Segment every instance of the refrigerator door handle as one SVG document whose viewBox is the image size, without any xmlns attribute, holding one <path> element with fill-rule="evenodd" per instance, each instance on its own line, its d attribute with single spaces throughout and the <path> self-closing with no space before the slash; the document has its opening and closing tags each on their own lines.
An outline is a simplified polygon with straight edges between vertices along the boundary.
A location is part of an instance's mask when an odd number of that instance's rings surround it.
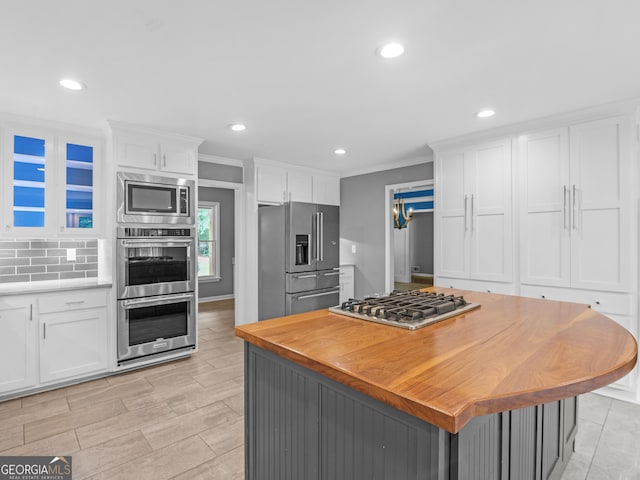
<svg viewBox="0 0 640 480">
<path fill-rule="evenodd" d="M 310 294 L 297 297 L 298 300 L 320 297 L 330 295 L 332 295 L 339 292 L 339 287 L 335 287 L 335 289 L 331 291 L 320 293 L 314 294 Z"/>
<path fill-rule="evenodd" d="M 318 214 L 315 214 L 316 228 L 316 261 L 319 262 L 320 260 L 320 213 L 316 213 Z"/>
<path fill-rule="evenodd" d="M 320 217 L 320 241 L 319 245 L 320 251 L 320 261 L 324 261 L 324 214 L 325 213 L 321 212 L 319 213 Z"/>
<path fill-rule="evenodd" d="M 297 279 L 299 279 L 316 278 L 317 276 L 318 275 L 314 273 L 314 274 L 296 275 L 293 276 Z"/>
</svg>

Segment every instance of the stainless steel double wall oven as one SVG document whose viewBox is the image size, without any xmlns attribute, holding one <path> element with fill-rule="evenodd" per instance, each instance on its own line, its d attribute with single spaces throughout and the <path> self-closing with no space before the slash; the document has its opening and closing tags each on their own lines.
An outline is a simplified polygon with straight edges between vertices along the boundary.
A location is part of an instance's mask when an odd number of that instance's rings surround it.
<svg viewBox="0 0 640 480">
<path fill-rule="evenodd" d="M 196 261 L 194 182 L 180 179 L 121 173 L 118 176 L 119 188 L 118 223 L 116 239 L 117 263 L 118 329 L 118 364 L 141 359 L 150 355 L 158 355 L 182 349 L 193 349 L 196 345 Z"/>
</svg>

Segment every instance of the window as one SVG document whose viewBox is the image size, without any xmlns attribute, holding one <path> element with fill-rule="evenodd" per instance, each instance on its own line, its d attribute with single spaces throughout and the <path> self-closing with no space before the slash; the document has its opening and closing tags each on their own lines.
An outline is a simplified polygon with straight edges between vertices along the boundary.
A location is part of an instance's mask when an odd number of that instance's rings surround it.
<svg viewBox="0 0 640 480">
<path fill-rule="evenodd" d="M 203 279 L 217 280 L 220 278 L 219 263 L 220 250 L 219 241 L 219 203 L 215 202 L 201 202 L 198 207 L 198 220 L 197 231 L 198 239 L 198 278 Z"/>
</svg>

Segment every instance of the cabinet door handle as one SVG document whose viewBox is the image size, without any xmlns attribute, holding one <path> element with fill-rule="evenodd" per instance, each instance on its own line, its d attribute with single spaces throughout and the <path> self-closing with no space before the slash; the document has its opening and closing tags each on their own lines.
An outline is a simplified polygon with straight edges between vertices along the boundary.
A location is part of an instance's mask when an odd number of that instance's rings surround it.
<svg viewBox="0 0 640 480">
<path fill-rule="evenodd" d="M 83 300 L 78 300 L 76 301 L 70 301 L 64 302 L 68 305 L 81 304 L 86 302 Z"/>
<path fill-rule="evenodd" d="M 573 219 L 572 217 L 573 223 L 573 229 L 577 229 L 576 216 L 577 191 L 576 186 L 577 185 L 573 184 L 573 200 L 572 207 Z"/>
<path fill-rule="evenodd" d="M 565 229 L 568 229 L 569 227 L 567 220 L 567 215 L 568 211 L 567 206 L 567 201 L 568 189 L 566 185 L 564 185 L 563 188 L 563 224 Z"/>
<path fill-rule="evenodd" d="M 154 153 L 153 156 L 154 159 L 153 162 L 154 167 L 157 166 L 157 154 Z"/>
<path fill-rule="evenodd" d="M 465 231 L 468 230 L 467 217 L 467 207 L 468 195 L 465 195 L 464 198 L 464 225 Z"/>
<path fill-rule="evenodd" d="M 474 213 L 475 209 L 474 194 L 472 194 L 471 197 L 471 202 L 470 219 L 471 231 L 475 230 L 474 229 Z"/>
<path fill-rule="evenodd" d="M 33 304 L 30 304 L 30 312 L 29 317 L 30 315 L 30 321 L 33 321 Z"/>
<path fill-rule="evenodd" d="M 46 323 L 43 323 L 43 339 L 46 339 Z"/>
<path fill-rule="evenodd" d="M 163 166 L 165 167 L 167 166 L 166 155 L 167 154 L 163 154 Z"/>
</svg>

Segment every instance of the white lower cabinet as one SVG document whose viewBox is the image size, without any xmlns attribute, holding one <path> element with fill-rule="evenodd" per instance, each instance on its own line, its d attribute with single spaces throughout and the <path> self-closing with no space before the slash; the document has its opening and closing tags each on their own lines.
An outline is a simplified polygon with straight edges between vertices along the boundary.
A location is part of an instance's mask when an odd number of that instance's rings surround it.
<svg viewBox="0 0 640 480">
<path fill-rule="evenodd" d="M 43 297 L 39 299 L 40 341 L 40 381 L 44 383 L 66 379 L 106 370 L 107 366 L 107 332 L 106 293 L 102 291 L 95 291 L 82 294 L 59 295 L 49 298 Z M 50 313 L 42 313 L 51 311 L 52 305 L 55 311 Z"/>
<path fill-rule="evenodd" d="M 350 299 L 355 297 L 354 270 L 354 265 L 343 265 L 339 267 L 340 294 L 339 297 L 340 303 L 344 302 Z"/>
<path fill-rule="evenodd" d="M 0 298 L 0 337 L 3 343 L 0 353 L 0 395 L 41 387 L 49 387 L 57 383 L 107 371 L 109 350 L 107 303 L 108 293 L 107 289 L 90 289 L 50 293 L 26 297 L 21 295 Z"/>
<path fill-rule="evenodd" d="M 513 283 L 491 282 L 465 279 L 442 277 L 435 277 L 435 287 L 441 287 L 483 292 L 501 294 L 513 295 L 517 294 L 516 288 Z"/>
<path fill-rule="evenodd" d="M 0 299 L 0 339 L 2 339 L 2 346 L 0 350 L 0 394 L 34 386 L 37 382 L 36 377 L 36 368 L 37 355 L 35 339 L 35 334 L 37 330 L 37 324 L 33 316 L 33 304 L 31 299 L 22 297 L 5 297 Z"/>
</svg>

